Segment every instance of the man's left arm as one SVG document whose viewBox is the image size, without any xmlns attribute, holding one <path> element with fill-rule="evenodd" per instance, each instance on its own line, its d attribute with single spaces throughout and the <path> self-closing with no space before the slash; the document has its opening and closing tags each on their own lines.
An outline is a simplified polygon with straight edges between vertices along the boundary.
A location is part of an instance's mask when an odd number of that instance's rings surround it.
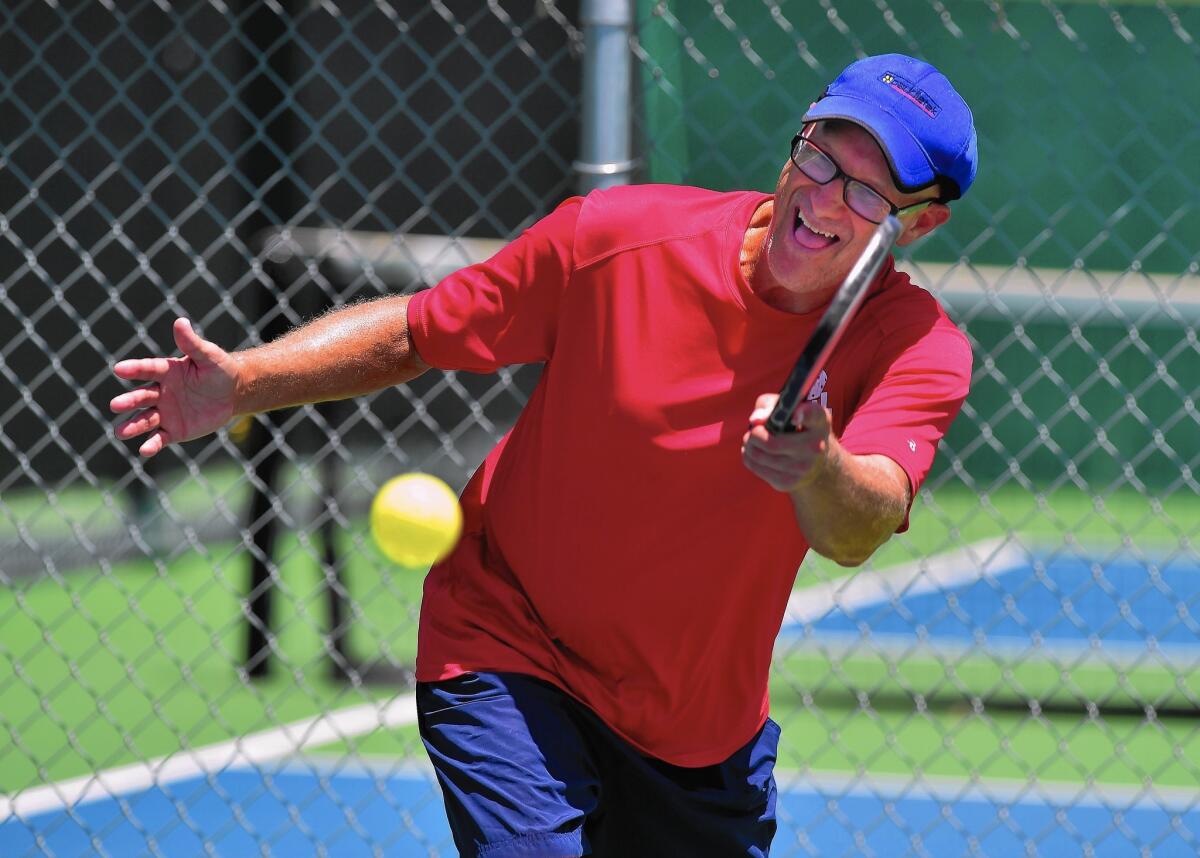
<svg viewBox="0 0 1200 858">
<path fill-rule="evenodd" d="M 807 402 L 797 411 L 795 433 L 771 435 L 764 424 L 778 395 L 760 395 L 743 440 L 743 459 L 747 468 L 779 491 L 789 493 L 800 528 L 812 549 L 842 565 L 860 565 L 893 533 L 906 527 L 908 510 L 933 461 L 938 443 L 964 402 L 970 382 L 972 356 L 968 339 L 943 317 L 882 336 L 862 397 L 839 435 L 833 431 L 830 414 L 816 402 Z"/>
<path fill-rule="evenodd" d="M 760 397 L 743 442 L 743 457 L 747 467 L 774 488 L 790 495 L 798 523 L 812 549 L 844 566 L 856 566 L 862 563 L 901 526 L 912 499 L 908 475 L 895 461 L 883 454 L 858 455 L 845 450 L 831 430 L 828 413 L 816 402 L 807 402 L 797 413 L 798 432 L 772 437 L 764 424 L 778 397 L 775 393 Z"/>
</svg>

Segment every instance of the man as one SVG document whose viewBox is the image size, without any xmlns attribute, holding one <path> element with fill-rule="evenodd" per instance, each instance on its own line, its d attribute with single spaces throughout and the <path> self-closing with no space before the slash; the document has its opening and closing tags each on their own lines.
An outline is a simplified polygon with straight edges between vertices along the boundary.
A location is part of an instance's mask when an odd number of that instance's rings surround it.
<svg viewBox="0 0 1200 858">
<path fill-rule="evenodd" d="M 975 177 L 976 139 L 967 105 L 933 67 L 907 57 L 888 54 L 849 66 L 806 114 L 773 196 L 657 186 L 618 188 L 567 201 L 488 262 L 460 271 L 427 292 L 344 308 L 267 345 L 231 355 L 177 320 L 174 334 L 184 357 L 121 361 L 116 375 L 151 384 L 113 399 L 114 412 L 138 412 L 116 430 L 120 439 L 150 433 L 141 454 L 215 430 L 237 415 L 363 393 L 410 380 L 431 367 L 487 372 L 507 364 L 545 361 L 542 379 L 514 428 L 487 458 L 464 491 L 465 536 L 451 557 L 430 571 L 424 590 L 417 665 L 420 729 L 438 774 L 458 848 L 469 856 L 766 855 L 774 829 L 776 725 L 766 717 L 769 658 L 798 566 L 808 547 L 847 566 L 859 564 L 906 522 L 909 505 L 967 392 L 970 346 L 931 298 L 888 264 L 795 420 L 798 432 L 772 437 L 763 426 L 779 385 L 833 293 L 887 213 L 899 215 L 904 245 L 938 228 Z"/>
</svg>

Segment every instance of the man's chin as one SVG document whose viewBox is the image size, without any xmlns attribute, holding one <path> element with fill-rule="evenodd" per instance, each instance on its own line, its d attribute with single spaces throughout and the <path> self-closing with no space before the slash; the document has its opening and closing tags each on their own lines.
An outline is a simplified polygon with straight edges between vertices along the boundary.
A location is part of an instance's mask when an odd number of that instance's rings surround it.
<svg viewBox="0 0 1200 858">
<path fill-rule="evenodd" d="M 836 288 L 842 278 L 830 278 L 830 271 L 836 264 L 836 245 L 817 250 L 804 248 L 792 242 L 783 253 L 773 242 L 766 248 L 766 267 L 770 277 L 758 292 L 765 301 L 767 295 L 775 296 L 775 300 L 766 302 L 777 307 L 780 302 L 801 307 L 796 312 L 804 312 L 805 306 L 824 303 Z"/>
</svg>

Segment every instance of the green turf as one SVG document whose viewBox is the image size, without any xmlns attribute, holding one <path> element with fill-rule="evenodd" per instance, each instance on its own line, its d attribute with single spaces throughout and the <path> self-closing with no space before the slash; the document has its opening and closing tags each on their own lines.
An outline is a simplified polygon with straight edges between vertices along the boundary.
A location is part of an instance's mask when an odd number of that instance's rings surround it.
<svg viewBox="0 0 1200 858">
<path fill-rule="evenodd" d="M 911 776 L 918 772 L 925 777 L 970 777 L 1024 781 L 1113 784 L 1200 788 L 1200 733 L 1194 722 L 1149 724 L 1134 718 L 1090 719 L 1058 715 L 1035 718 L 1008 713 L 975 715 L 968 711 L 934 710 L 923 713 L 883 713 L 842 703 L 809 708 L 777 701 L 772 715 L 783 727 L 779 765 L 804 770 Z"/>
<path fill-rule="evenodd" d="M 253 490 L 242 469 L 231 463 L 192 473 L 181 469 L 153 476 L 153 487 L 143 496 L 146 509 L 140 510 L 130 490 L 138 481 L 132 474 L 118 483 L 107 483 L 94 487 L 82 481 L 47 490 L 37 487 L 11 491 L 0 498 L 0 542 L 15 539 L 22 530 L 34 538 L 50 540 L 69 538 L 76 532 L 95 534 L 114 529 L 123 530 L 127 522 L 136 521 L 145 525 L 146 517 L 188 522 L 222 507 L 236 520 Z M 302 507 L 312 502 L 321 483 L 317 468 L 310 464 L 300 469 L 290 464 L 281 469 L 274 492 L 279 501 L 290 507 Z"/>
<path fill-rule="evenodd" d="M 1101 664 L 1065 671 L 1044 661 L 1005 667 L 985 654 L 958 659 L 884 657 L 879 652 L 833 656 L 807 651 L 777 658 L 772 686 L 772 715 L 787 728 L 787 755 L 793 765 L 803 760 L 813 767 L 849 770 L 862 766 L 889 773 L 910 771 L 914 765 L 931 774 L 964 775 L 974 770 L 984 776 L 1073 780 L 1092 772 L 1098 780 L 1133 784 L 1148 778 L 1164 785 L 1200 785 L 1200 720 L 1195 716 L 1169 716 L 1149 725 L 1137 712 L 1144 701 L 1189 709 L 1200 696 L 1200 665 L 1180 674 L 1164 669 L 1125 671 Z M 1061 759 L 1044 749 L 1065 742 Z M 1087 715 L 1087 701 L 1100 704 L 1094 717 Z M 1030 712 L 1028 700 L 1038 701 L 1038 712 Z"/>
<path fill-rule="evenodd" d="M 107 575 L 83 569 L 65 577 L 65 588 L 52 578 L 26 579 L 0 595 L 0 734 L 13 740 L 0 743 L 0 792 L 199 746 L 329 710 L 392 696 L 388 688 L 355 688 L 332 679 L 322 647 L 325 614 L 323 585 L 311 555 L 293 539 L 281 543 L 283 596 L 277 600 L 278 665 L 270 679 L 252 682 L 238 675 L 246 627 L 237 601 L 245 586 L 245 554 L 222 545 L 205 556 L 190 552 L 161 570 L 148 562 L 120 564 Z M 352 645 L 409 664 L 415 653 L 416 613 L 422 576 L 408 571 L 393 571 L 370 549 L 363 551 L 348 537 L 342 547 L 348 560 L 347 579 L 357 598 Z"/>
<path fill-rule="evenodd" d="M 57 581 L 48 577 L 17 579 L 0 596 L 0 793 L 219 741 L 332 709 L 390 697 L 395 691 L 384 687 L 357 688 L 331 680 L 322 649 L 324 595 L 313 546 L 291 539 L 281 544 L 283 596 L 277 600 L 281 670 L 267 681 L 243 681 L 237 671 L 245 629 L 238 609 L 247 567 L 245 551 L 227 544 L 185 554 L 160 567 L 146 561 L 78 570 Z M 1125 783 L 1199 784 L 1200 734 L 1194 721 L 1176 718 L 1148 724 L 1142 720 L 990 709 L 975 715 L 963 702 L 967 692 L 1013 688 L 1047 700 L 1057 697 L 1196 698 L 1200 693 L 1200 669 L 1173 675 L 1162 670 L 1129 672 L 1098 664 L 1072 670 L 1066 680 L 1044 663 L 1007 667 L 984 652 L 952 663 L 915 657 L 894 665 L 875 652 L 844 653 L 782 652 L 773 682 L 774 716 L 786 729 L 781 764 L 791 768 L 1028 778 Z M 1099 505 L 1082 493 L 1063 490 L 1041 498 L 1010 488 L 988 493 L 983 501 L 964 486 L 943 486 L 915 507 L 910 531 L 879 552 L 878 568 L 1017 530 L 1023 543 L 1043 546 L 1120 545 L 1125 538 L 1148 551 L 1170 550 L 1183 539 L 1196 540 L 1200 500 L 1180 495 L 1153 502 L 1133 492 L 1116 492 Z M 408 663 L 413 656 L 422 575 L 389 568 L 365 539 L 360 525 L 342 537 L 340 549 L 356 611 L 351 640 L 355 653 Z M 324 750 L 368 755 L 420 756 L 416 733 L 410 728 L 366 735 Z M 193 505 L 228 493 L 237 480 L 213 479 L 208 486 L 175 483 L 171 499 Z M 801 571 L 799 585 L 852 573 L 833 564 L 814 562 Z M 936 705 L 924 712 L 913 702 L 918 693 Z M 78 493 L 70 502 L 88 509 L 88 497 Z"/>
<path fill-rule="evenodd" d="M 1193 708 L 1200 714 L 1200 662 L 1180 665 L 1178 658 L 1169 662 L 1148 656 L 1134 664 L 1116 663 L 1074 652 L 1019 657 L 978 650 L 961 653 L 933 649 L 895 651 L 869 644 L 857 645 L 845 651 L 831 651 L 817 642 L 801 646 L 785 641 L 778 648 L 775 666 L 777 682 L 797 695 L 807 694 L 822 702 L 863 698 L 877 708 L 912 708 L 919 700 L 931 705 L 954 705 L 974 700 L 995 708 L 1023 706 L 1034 700 L 1046 709 L 1085 708 L 1090 703 L 1105 711 L 1142 710 L 1148 705 L 1170 712 Z"/>
</svg>

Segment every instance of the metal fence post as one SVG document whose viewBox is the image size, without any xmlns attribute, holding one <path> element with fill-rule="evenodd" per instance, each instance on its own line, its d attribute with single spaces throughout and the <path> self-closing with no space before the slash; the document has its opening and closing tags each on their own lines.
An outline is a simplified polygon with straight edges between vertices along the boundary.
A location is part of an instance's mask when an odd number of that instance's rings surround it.
<svg viewBox="0 0 1200 858">
<path fill-rule="evenodd" d="M 579 177 L 579 191 L 584 192 L 629 183 L 637 163 L 631 152 L 632 98 L 629 38 L 633 30 L 634 14 L 631 0 L 585 0 L 580 11 L 584 39 L 580 158 L 572 164 Z"/>
</svg>

